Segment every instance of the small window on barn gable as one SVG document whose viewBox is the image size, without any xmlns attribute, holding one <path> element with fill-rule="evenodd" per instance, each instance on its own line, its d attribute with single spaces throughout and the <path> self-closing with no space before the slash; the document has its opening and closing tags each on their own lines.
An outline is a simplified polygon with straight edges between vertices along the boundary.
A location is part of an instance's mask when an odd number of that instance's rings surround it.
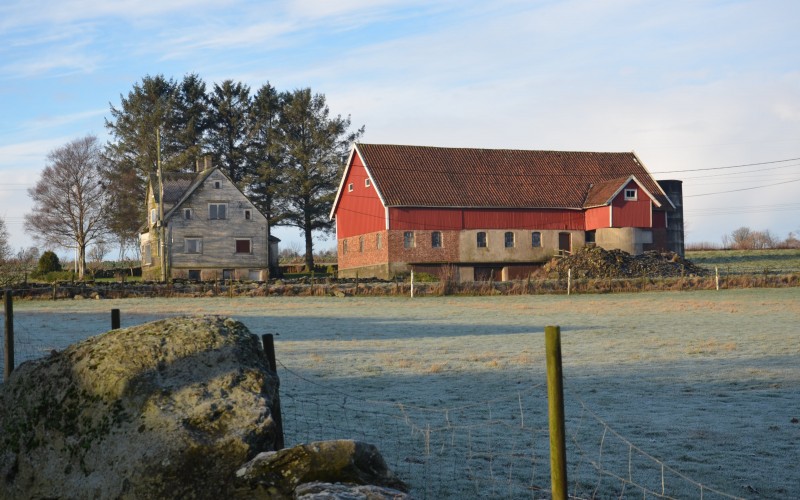
<svg viewBox="0 0 800 500">
<path fill-rule="evenodd" d="M 637 199 L 637 189 L 625 189 L 624 192 L 624 199 L 628 201 L 636 201 Z"/>
<path fill-rule="evenodd" d="M 487 241 L 486 232 L 478 232 L 477 235 L 477 239 L 476 243 L 478 248 L 483 248 L 487 247 Z"/>
<path fill-rule="evenodd" d="M 369 178 L 365 178 L 365 187 L 370 187 L 371 183 L 370 185 L 370 180 Z"/>
<path fill-rule="evenodd" d="M 353 183 L 349 183 L 348 186 L 348 192 L 352 192 L 354 187 Z"/>
</svg>

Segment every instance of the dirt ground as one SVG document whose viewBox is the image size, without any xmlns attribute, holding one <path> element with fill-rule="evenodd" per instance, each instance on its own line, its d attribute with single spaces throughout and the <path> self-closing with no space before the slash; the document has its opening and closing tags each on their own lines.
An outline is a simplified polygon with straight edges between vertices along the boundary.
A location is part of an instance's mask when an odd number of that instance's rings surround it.
<svg viewBox="0 0 800 500">
<path fill-rule="evenodd" d="M 582 498 L 730 498 L 800 498 L 800 367 L 800 288 L 602 295 L 402 298 L 222 298 L 98 300 L 14 303 L 18 361 L 39 356 L 110 328 L 110 309 L 120 308 L 123 327 L 181 314 L 223 314 L 242 320 L 254 334 L 275 333 L 287 444 L 331 438 L 357 438 L 376 443 L 393 469 L 410 483 L 417 498 L 469 497 L 548 498 L 550 489 L 543 329 L 547 325 L 561 326 L 568 443 L 569 493 Z"/>
</svg>

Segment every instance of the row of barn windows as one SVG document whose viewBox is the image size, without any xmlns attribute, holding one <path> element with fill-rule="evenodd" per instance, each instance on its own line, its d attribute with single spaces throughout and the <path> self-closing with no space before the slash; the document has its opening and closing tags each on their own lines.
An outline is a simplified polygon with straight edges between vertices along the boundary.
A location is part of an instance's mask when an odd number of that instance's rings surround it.
<svg viewBox="0 0 800 500">
<path fill-rule="evenodd" d="M 405 231 L 403 237 L 403 244 L 404 248 L 412 248 L 416 247 L 416 234 L 412 231 Z M 443 243 L 442 231 L 434 231 L 430 233 L 431 240 L 431 248 L 443 248 Z M 504 246 L 507 248 L 512 248 L 516 246 L 516 237 L 514 232 L 509 231 L 504 233 Z M 476 235 L 476 247 L 485 249 L 488 245 L 487 232 L 478 232 Z M 541 233 L 537 231 L 531 233 L 531 247 L 541 247 Z M 382 233 L 376 233 L 375 249 L 382 249 Z M 358 243 L 358 252 L 364 252 L 365 246 L 364 236 L 359 236 Z M 348 239 L 342 240 L 342 249 L 343 253 L 348 253 Z"/>
<path fill-rule="evenodd" d="M 210 203 L 208 206 L 208 219 L 213 220 L 227 220 L 227 203 Z M 182 216 L 184 220 L 191 220 L 193 217 L 193 209 L 187 208 L 182 210 Z M 155 224 L 158 219 L 158 211 L 154 207 L 150 212 L 150 220 L 151 224 Z M 252 220 L 252 210 L 248 209 L 244 209 L 244 220 Z"/>
<path fill-rule="evenodd" d="M 516 246 L 516 236 L 514 232 L 509 231 L 504 233 L 504 246 L 507 248 L 512 248 Z M 486 232 L 481 231 L 476 233 L 476 245 L 479 249 L 488 247 L 488 241 Z M 416 246 L 415 241 L 415 233 L 412 231 L 406 231 L 404 234 L 404 248 L 412 248 Z M 442 248 L 442 233 L 438 231 L 431 232 L 431 248 Z M 541 232 L 531 232 L 531 247 L 541 247 Z"/>
<path fill-rule="evenodd" d="M 364 184 L 366 188 L 369 188 L 371 184 L 370 180 L 369 178 L 365 178 L 365 180 Z M 354 183 L 349 183 L 348 186 L 348 192 L 352 192 L 354 189 Z"/>
</svg>

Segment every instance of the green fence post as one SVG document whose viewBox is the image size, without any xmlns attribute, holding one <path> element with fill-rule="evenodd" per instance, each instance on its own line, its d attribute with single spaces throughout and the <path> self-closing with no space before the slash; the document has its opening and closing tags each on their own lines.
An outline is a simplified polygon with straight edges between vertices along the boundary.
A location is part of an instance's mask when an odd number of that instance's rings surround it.
<svg viewBox="0 0 800 500">
<path fill-rule="evenodd" d="M 560 333 L 560 326 L 546 326 L 545 330 L 546 344 L 546 358 L 548 393 L 548 404 L 550 439 L 552 499 L 557 500 L 567 500 L 567 482 L 564 409 Z"/>
</svg>

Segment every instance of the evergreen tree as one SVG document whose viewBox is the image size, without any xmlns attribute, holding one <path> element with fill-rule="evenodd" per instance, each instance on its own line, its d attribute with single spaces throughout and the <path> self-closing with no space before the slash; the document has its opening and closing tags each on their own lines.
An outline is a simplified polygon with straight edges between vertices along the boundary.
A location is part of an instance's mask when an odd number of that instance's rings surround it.
<svg viewBox="0 0 800 500">
<path fill-rule="evenodd" d="M 285 95 L 280 123 L 285 181 L 281 193 L 288 205 L 283 220 L 285 224 L 297 227 L 305 234 L 305 261 L 307 269 L 314 269 L 312 232 L 317 231 L 329 232 L 331 228 L 329 214 L 350 144 L 357 140 L 364 132 L 364 126 L 354 132 L 349 131 L 351 122 L 350 117 L 344 118 L 339 115 L 331 117 L 324 95 L 312 93 L 308 87 Z"/>
<path fill-rule="evenodd" d="M 248 169 L 247 165 L 249 144 L 249 133 L 250 90 L 248 86 L 226 79 L 221 85 L 215 84 L 209 99 L 210 106 L 209 145 L 214 155 L 215 163 L 224 169 L 233 182 L 241 187 L 242 182 Z"/>
</svg>

